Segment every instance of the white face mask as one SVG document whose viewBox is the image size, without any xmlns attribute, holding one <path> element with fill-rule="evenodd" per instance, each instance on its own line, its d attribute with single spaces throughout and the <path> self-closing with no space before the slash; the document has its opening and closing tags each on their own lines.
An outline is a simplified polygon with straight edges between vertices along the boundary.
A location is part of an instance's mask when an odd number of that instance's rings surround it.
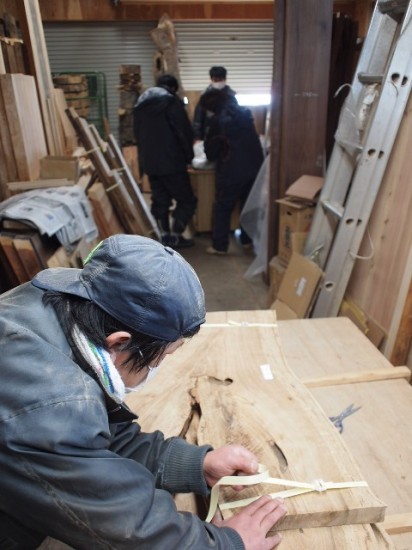
<svg viewBox="0 0 412 550">
<path fill-rule="evenodd" d="M 156 376 L 158 367 L 147 367 L 148 369 L 148 373 L 145 379 L 144 380 L 133 387 L 125 387 L 125 393 L 137 392 L 141 390 L 145 387 L 146 383 L 153 379 Z"/>
<path fill-rule="evenodd" d="M 225 81 L 219 81 L 217 82 L 212 82 L 211 84 L 214 89 L 218 89 L 219 90 L 223 89 L 226 85 Z"/>
</svg>

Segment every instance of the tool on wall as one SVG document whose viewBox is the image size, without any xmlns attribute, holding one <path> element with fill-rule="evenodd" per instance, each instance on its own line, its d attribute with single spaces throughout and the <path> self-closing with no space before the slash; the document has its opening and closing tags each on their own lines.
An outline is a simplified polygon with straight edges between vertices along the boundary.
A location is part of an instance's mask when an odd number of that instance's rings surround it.
<svg viewBox="0 0 412 550">
<path fill-rule="evenodd" d="M 380 0 L 376 4 L 349 93 L 343 105 L 335 138 L 335 143 L 322 190 L 305 247 L 304 254 L 315 260 L 325 272 L 324 280 L 312 311 L 312 317 L 325 317 L 337 315 L 372 211 L 411 90 L 412 80 L 412 0 Z"/>
</svg>

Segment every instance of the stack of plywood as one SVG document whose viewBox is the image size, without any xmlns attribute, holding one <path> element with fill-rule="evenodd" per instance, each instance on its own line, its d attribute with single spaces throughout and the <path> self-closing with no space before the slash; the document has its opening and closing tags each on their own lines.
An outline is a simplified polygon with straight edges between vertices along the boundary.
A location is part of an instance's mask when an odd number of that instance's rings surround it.
<svg viewBox="0 0 412 550">
<path fill-rule="evenodd" d="M 35 82 L 32 76 L 20 74 L 2 74 L 0 79 L 0 169 L 1 197 L 5 196 L 4 188 L 6 183 L 12 181 L 37 180 L 40 174 L 40 159 L 47 155 L 47 148 Z"/>
<path fill-rule="evenodd" d="M 53 78 L 54 85 L 58 88 L 62 89 L 68 106 L 74 108 L 80 116 L 85 117 L 89 116 L 90 110 L 89 89 L 86 75 L 82 74 L 59 74 Z"/>
</svg>

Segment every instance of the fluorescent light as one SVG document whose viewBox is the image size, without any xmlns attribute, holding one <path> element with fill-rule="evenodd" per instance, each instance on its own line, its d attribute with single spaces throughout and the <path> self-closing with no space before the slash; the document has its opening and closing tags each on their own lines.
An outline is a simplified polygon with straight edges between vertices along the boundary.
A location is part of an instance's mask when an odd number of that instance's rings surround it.
<svg viewBox="0 0 412 550">
<path fill-rule="evenodd" d="M 239 104 L 243 106 L 266 106 L 271 104 L 271 95 L 262 93 L 258 94 L 249 94 L 237 93 L 236 98 Z"/>
</svg>

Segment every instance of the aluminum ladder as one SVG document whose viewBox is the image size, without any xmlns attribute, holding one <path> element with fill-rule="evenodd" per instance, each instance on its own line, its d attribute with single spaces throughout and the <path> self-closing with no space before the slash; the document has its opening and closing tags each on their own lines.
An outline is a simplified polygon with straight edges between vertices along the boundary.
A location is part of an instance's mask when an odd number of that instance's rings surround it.
<svg viewBox="0 0 412 550">
<path fill-rule="evenodd" d="M 304 254 L 317 262 L 324 271 L 325 275 L 311 313 L 311 317 L 329 317 L 337 315 L 370 217 L 410 94 L 412 81 L 412 0 L 380 0 L 376 4 L 349 93 L 343 105 L 335 137 L 335 143 L 309 234 L 305 245 Z"/>
</svg>

